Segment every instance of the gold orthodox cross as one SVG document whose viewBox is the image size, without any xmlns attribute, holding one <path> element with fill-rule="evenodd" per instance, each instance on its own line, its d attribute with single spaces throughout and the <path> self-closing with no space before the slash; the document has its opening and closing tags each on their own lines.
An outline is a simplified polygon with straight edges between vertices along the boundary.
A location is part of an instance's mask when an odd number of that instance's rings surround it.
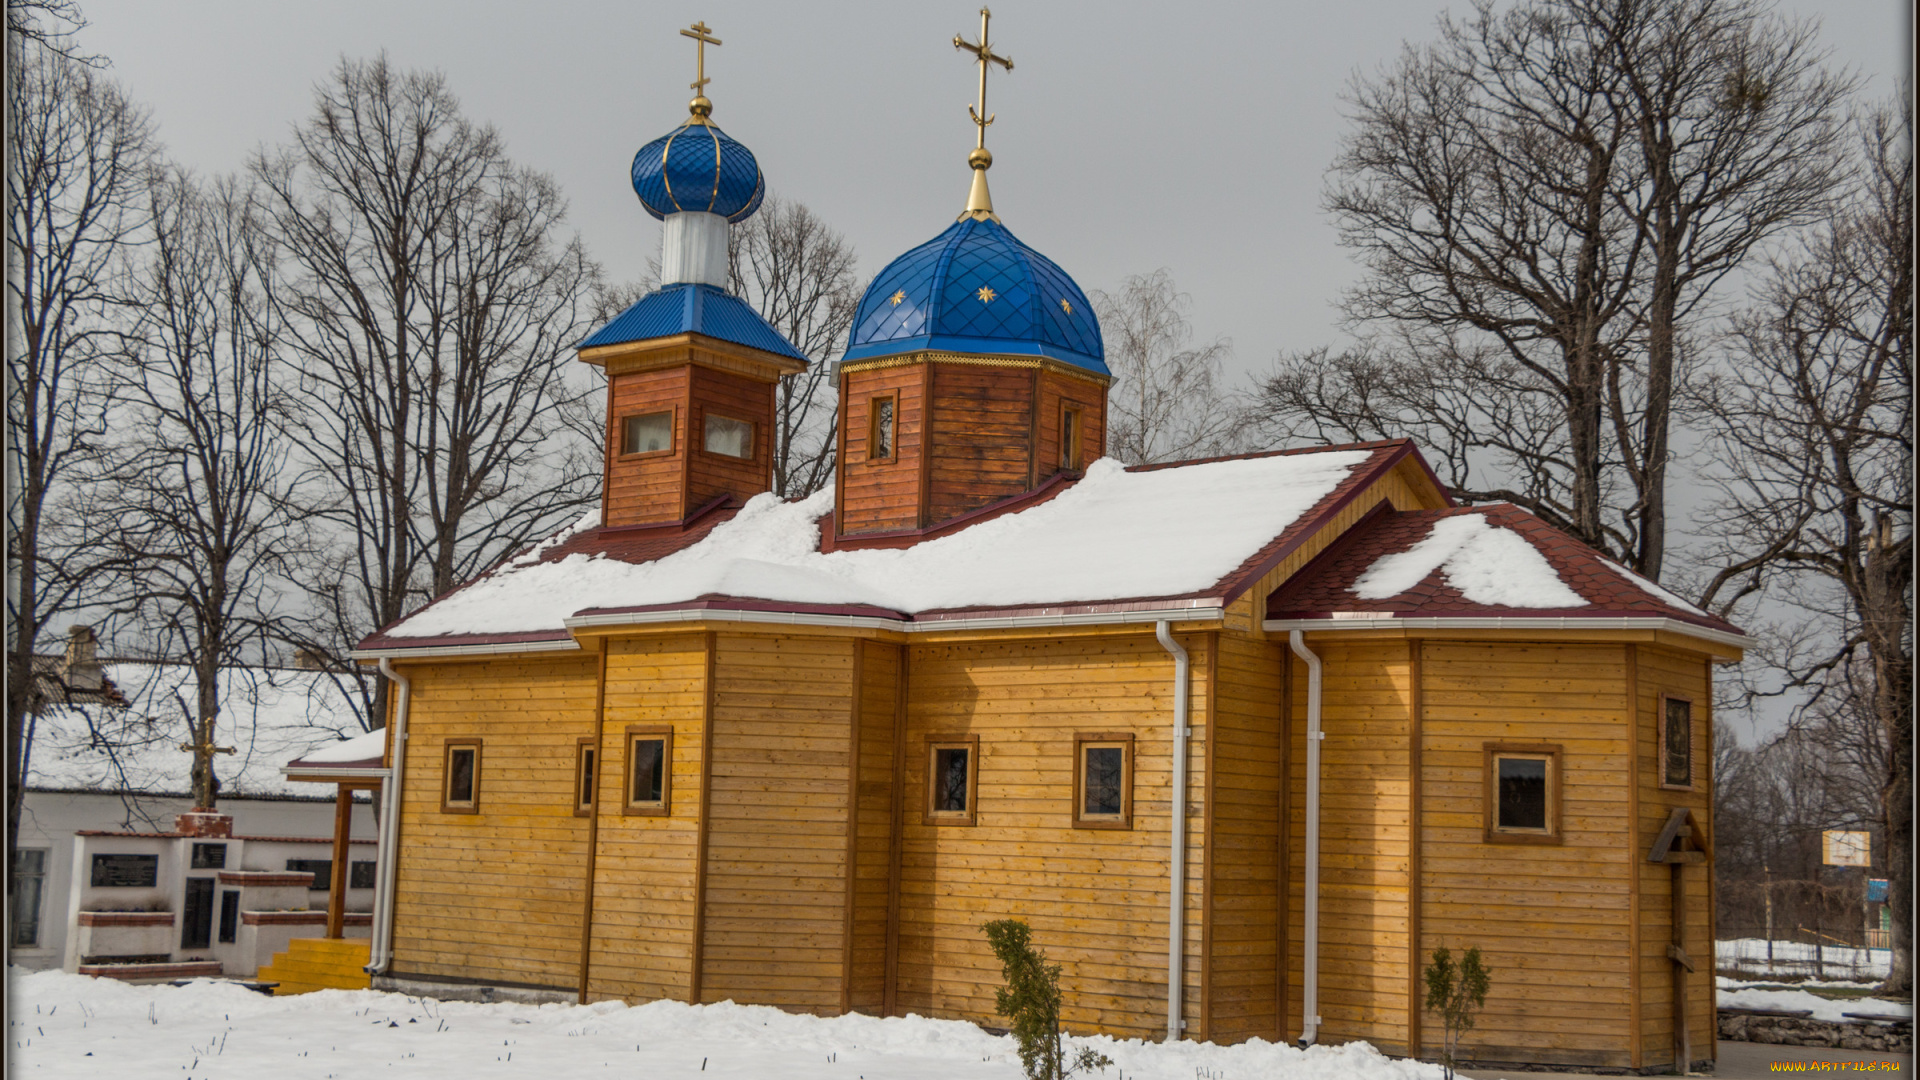
<svg viewBox="0 0 1920 1080">
<path fill-rule="evenodd" d="M 1007 71 L 1014 69 L 1011 59 L 992 53 L 988 35 L 990 9 L 983 7 L 980 12 L 982 18 L 979 42 L 969 42 L 959 35 L 955 35 L 953 42 L 956 49 L 973 53 L 979 66 L 978 108 L 969 105 L 969 112 L 978 128 L 976 149 L 984 149 L 984 131 L 994 120 L 993 115 L 987 114 L 985 102 L 988 66 L 990 62 L 999 64 Z"/>
<path fill-rule="evenodd" d="M 721 45 L 721 40 L 710 35 L 712 30 L 701 21 L 694 24 L 688 29 L 679 30 L 680 35 L 692 38 L 697 41 L 697 78 L 690 86 L 696 93 L 703 94 L 703 87 L 711 81 L 704 74 L 704 48 L 706 44 Z"/>
<path fill-rule="evenodd" d="M 210 759 L 212 754 L 236 754 L 236 749 L 232 747 L 222 747 L 214 745 L 211 720 L 203 724 L 204 735 L 198 743 L 181 743 L 178 749 L 183 752 L 193 753 Z"/>
</svg>

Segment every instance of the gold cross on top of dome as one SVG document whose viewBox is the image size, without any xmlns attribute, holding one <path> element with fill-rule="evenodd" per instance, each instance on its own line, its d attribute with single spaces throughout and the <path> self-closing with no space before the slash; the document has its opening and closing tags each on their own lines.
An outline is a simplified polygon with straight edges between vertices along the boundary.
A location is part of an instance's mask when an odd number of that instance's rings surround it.
<svg viewBox="0 0 1920 1080">
<path fill-rule="evenodd" d="M 1013 62 L 1008 58 L 992 53 L 988 35 L 988 28 L 991 15 L 989 8 L 983 7 L 980 12 L 982 18 L 979 42 L 969 42 L 959 35 L 955 35 L 953 43 L 957 50 L 974 53 L 979 67 L 978 107 L 969 105 L 969 112 L 978 128 L 976 148 L 984 148 L 984 128 L 994 122 L 994 117 L 986 112 L 985 101 L 989 63 L 998 63 L 1007 71 L 1013 70 Z"/>
<path fill-rule="evenodd" d="M 704 88 L 711 80 L 704 75 L 704 49 L 707 44 L 721 45 L 723 41 L 711 35 L 711 29 L 701 21 L 679 31 L 680 35 L 694 39 L 697 43 L 696 64 L 696 80 L 689 86 L 697 92 L 689 109 L 695 116 L 703 118 L 711 114 L 711 103 L 704 94 Z"/>
</svg>

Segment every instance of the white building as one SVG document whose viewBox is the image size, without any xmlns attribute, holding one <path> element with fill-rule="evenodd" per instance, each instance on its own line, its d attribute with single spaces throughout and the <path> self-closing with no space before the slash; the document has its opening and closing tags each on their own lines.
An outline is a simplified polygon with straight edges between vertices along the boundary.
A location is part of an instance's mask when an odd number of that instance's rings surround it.
<svg viewBox="0 0 1920 1080">
<path fill-rule="evenodd" d="M 334 786 L 286 780 L 284 764 L 362 733 L 360 723 L 341 687 L 322 671 L 238 668 L 223 673 L 222 713 L 216 723 L 215 742 L 236 752 L 215 756 L 219 811 L 232 817 L 232 836 L 219 844 L 193 843 L 176 832 L 176 817 L 191 810 L 188 710 L 193 697 L 190 670 L 180 666 L 92 660 L 90 632 L 77 628 L 66 655 L 36 666 L 49 689 L 33 730 L 9 927 L 9 962 L 33 969 L 63 966 L 71 946 L 85 951 L 86 943 L 72 939 L 83 893 L 90 908 L 153 916 L 158 908 L 176 916 L 139 932 L 150 944 L 137 953 L 190 955 L 204 937 L 209 960 L 243 930 L 225 925 L 218 871 L 313 871 L 316 888 L 290 898 L 323 913 L 326 907 L 335 809 Z M 346 910 L 371 911 L 376 829 L 369 801 L 353 806 Z M 152 886 L 113 882 L 142 880 L 151 867 Z M 225 866 L 195 866 L 218 859 Z"/>
</svg>

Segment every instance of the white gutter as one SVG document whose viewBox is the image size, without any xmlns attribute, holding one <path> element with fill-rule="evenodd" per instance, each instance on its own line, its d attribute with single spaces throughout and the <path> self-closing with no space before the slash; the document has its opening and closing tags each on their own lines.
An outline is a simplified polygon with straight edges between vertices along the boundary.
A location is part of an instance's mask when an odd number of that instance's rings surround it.
<svg viewBox="0 0 1920 1080">
<path fill-rule="evenodd" d="M 579 651 L 581 647 L 577 641 L 571 638 L 532 641 L 414 647 L 393 647 L 350 651 L 348 655 L 353 659 L 372 659 L 507 654 L 562 651 Z"/>
<path fill-rule="evenodd" d="M 1319 934 L 1318 915 L 1320 859 L 1320 772 L 1322 732 L 1322 667 L 1320 658 L 1305 645 L 1302 630 L 1294 629 L 1289 632 L 1290 649 L 1308 665 L 1307 718 L 1307 787 L 1306 791 L 1304 917 L 1304 957 L 1301 1046 L 1311 1045 L 1315 1040 L 1321 1019 L 1317 1012 L 1317 990 Z"/>
<path fill-rule="evenodd" d="M 1155 623 L 1156 638 L 1174 658 L 1173 775 L 1170 821 L 1170 857 L 1167 1026 L 1167 1042 L 1179 1041 L 1184 1025 L 1182 1019 L 1185 839 L 1187 764 L 1187 748 L 1191 730 L 1188 723 L 1189 693 L 1189 654 L 1171 637 L 1169 621 L 1163 619 Z"/>
<path fill-rule="evenodd" d="M 380 673 L 396 685 L 398 694 L 392 713 L 390 742 L 392 757 L 389 780 L 383 781 L 374 909 L 371 928 L 370 957 L 365 969 L 370 974 L 383 974 L 390 964 L 394 907 L 395 871 L 397 860 L 397 834 L 402 802 L 402 779 L 406 748 L 408 711 L 410 700 L 410 680 L 393 669 L 390 658 L 381 657 L 379 667 Z"/>
<path fill-rule="evenodd" d="M 1331 618 L 1266 620 L 1261 624 L 1267 632 L 1307 630 L 1456 630 L 1461 629 L 1590 631 L 1595 630 L 1642 630 L 1671 632 L 1738 649 L 1750 648 L 1754 641 L 1749 637 L 1667 617 L 1599 616 L 1544 617 L 1472 616 L 1430 617 L 1399 617 L 1388 614 L 1333 612 Z"/>
</svg>

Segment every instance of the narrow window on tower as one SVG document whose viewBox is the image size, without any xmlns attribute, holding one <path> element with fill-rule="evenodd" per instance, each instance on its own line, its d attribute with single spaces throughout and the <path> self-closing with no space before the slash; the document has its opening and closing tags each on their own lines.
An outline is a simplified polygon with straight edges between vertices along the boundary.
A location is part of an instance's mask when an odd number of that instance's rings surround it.
<svg viewBox="0 0 1920 1080">
<path fill-rule="evenodd" d="M 753 425 L 749 422 L 708 413 L 704 419 L 704 447 L 707 452 L 740 459 L 749 459 L 753 457 Z"/>
<path fill-rule="evenodd" d="M 894 395 L 873 398 L 870 403 L 867 460 L 875 462 L 891 462 L 895 456 L 895 433 L 896 399 Z"/>
<path fill-rule="evenodd" d="M 576 753 L 576 796 L 574 812 L 576 816 L 590 816 L 594 808 L 596 743 L 592 737 L 582 737 L 577 740 Z"/>
<path fill-rule="evenodd" d="M 669 411 L 628 416 L 623 419 L 621 453 L 627 455 L 671 451 L 673 447 L 673 413 Z"/>
<path fill-rule="evenodd" d="M 479 738 L 450 739 L 445 743 L 443 800 L 442 811 L 448 813 L 477 813 L 482 744 Z"/>
<path fill-rule="evenodd" d="M 1661 699 L 1660 735 L 1661 787 L 1690 790 L 1693 786 L 1691 700 L 1663 695 Z"/>
<path fill-rule="evenodd" d="M 669 813 L 671 778 L 672 731 L 666 728 L 628 727 L 627 731 L 628 761 L 627 794 L 624 810 L 625 814 L 664 816 Z"/>
<path fill-rule="evenodd" d="M 1561 747 L 1549 744 L 1489 743 L 1485 745 L 1485 787 L 1484 840 L 1489 843 L 1561 844 Z"/>
<path fill-rule="evenodd" d="M 932 736 L 927 741 L 928 790 L 922 823 L 932 825 L 975 825 L 978 775 L 978 736 Z"/>
<path fill-rule="evenodd" d="M 1081 410 L 1077 407 L 1063 406 L 1060 430 L 1060 468 L 1068 470 L 1077 470 L 1082 467 L 1080 450 L 1081 432 Z"/>
<path fill-rule="evenodd" d="M 1133 740 L 1132 734 L 1082 734 L 1075 735 L 1075 803 L 1074 826 L 1080 828 L 1127 829 L 1131 827 L 1132 807 L 1131 803 Z"/>
</svg>

